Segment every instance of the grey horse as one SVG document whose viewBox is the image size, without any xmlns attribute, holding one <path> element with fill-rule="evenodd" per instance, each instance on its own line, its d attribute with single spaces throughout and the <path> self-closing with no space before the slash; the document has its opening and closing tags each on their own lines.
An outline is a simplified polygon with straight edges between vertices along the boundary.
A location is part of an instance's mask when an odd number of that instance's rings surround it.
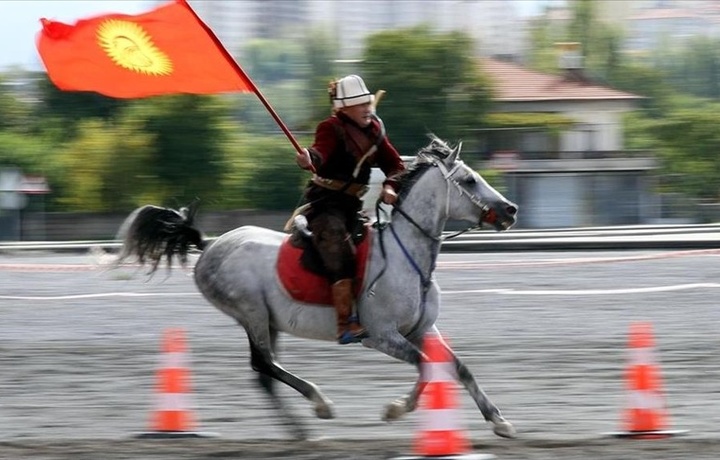
<svg viewBox="0 0 720 460">
<path fill-rule="evenodd" d="M 421 371 L 423 338 L 429 333 L 440 335 L 435 325 L 440 306 L 440 291 L 433 274 L 447 220 L 467 221 L 472 229 L 484 225 L 499 231 L 509 230 L 516 221 L 517 206 L 501 195 L 478 174 L 459 159 L 460 146 L 453 147 L 432 136 L 430 143 L 419 151 L 401 181 L 401 191 L 388 223 L 377 225 L 371 230 L 372 245 L 363 287 L 357 299 L 357 313 L 370 336 L 361 341 L 363 345 L 415 366 Z M 255 226 L 241 226 L 209 242 L 193 224 L 194 209 L 175 210 L 147 205 L 138 209 L 127 218 L 121 230 L 124 242 L 118 260 L 123 261 L 133 258 L 152 265 L 153 272 L 164 259 L 169 263 L 177 256 L 186 263 L 188 251 L 194 246 L 203 251 L 193 269 L 196 285 L 209 302 L 239 323 L 246 331 L 250 345 L 252 369 L 258 372 L 259 382 L 278 407 L 282 406 L 274 387 L 275 379 L 295 389 L 312 403 L 317 417 L 326 419 L 335 417 L 332 403 L 315 384 L 284 369 L 277 361 L 276 344 L 280 332 L 304 338 L 336 342 L 335 310 L 297 302 L 290 298 L 278 280 L 275 267 L 280 245 L 288 234 Z M 453 358 L 457 378 L 474 400 L 485 420 L 492 423 L 494 432 L 502 437 L 514 437 L 516 431 L 478 385 L 468 369 L 445 343 Z M 386 405 L 383 420 L 390 421 L 416 409 L 419 397 L 425 385 L 420 374 L 411 391 Z M 304 430 L 297 425 L 293 430 L 298 438 L 306 437 Z"/>
</svg>

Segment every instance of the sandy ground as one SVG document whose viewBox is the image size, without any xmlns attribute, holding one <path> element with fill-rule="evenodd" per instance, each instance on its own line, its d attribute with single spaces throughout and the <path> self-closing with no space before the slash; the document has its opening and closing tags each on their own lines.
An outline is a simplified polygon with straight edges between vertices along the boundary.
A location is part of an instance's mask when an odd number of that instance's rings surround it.
<svg viewBox="0 0 720 460">
<path fill-rule="evenodd" d="M 255 383 L 249 363 L 245 333 L 198 295 L 188 271 L 177 270 L 148 280 L 140 271 L 125 269 L 108 272 L 94 267 L 94 257 L 51 254 L 0 255 L 0 459 L 324 459 L 386 459 L 410 454 L 421 426 L 417 412 L 389 425 L 379 419 L 385 404 L 408 391 L 415 377 L 413 368 L 359 345 L 346 346 L 282 337 L 281 359 L 285 367 L 317 383 L 335 403 L 336 420 L 315 419 L 309 404 L 290 388 L 280 388 L 291 409 L 315 438 L 311 441 L 293 441 Z M 439 326 L 495 403 L 518 430 L 517 440 L 496 438 L 466 394 L 462 393 L 460 416 L 475 453 L 493 455 L 500 459 L 720 459 L 720 360 L 718 336 L 720 313 L 717 304 L 718 257 L 706 252 L 670 252 L 479 254 L 442 254 L 436 274 L 445 294 Z M 624 376 L 628 325 L 639 320 L 653 323 L 669 415 L 669 428 L 689 431 L 681 436 L 657 440 L 626 440 L 606 436 L 618 430 L 625 401 Z M 169 327 L 184 327 L 189 338 L 196 431 L 218 436 L 198 439 L 138 440 L 133 435 L 149 430 L 161 333 Z"/>
</svg>

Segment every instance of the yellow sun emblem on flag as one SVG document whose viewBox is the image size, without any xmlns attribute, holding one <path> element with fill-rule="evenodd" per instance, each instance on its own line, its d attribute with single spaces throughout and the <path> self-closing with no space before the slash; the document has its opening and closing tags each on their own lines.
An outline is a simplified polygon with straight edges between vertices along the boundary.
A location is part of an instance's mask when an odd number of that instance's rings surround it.
<svg viewBox="0 0 720 460">
<path fill-rule="evenodd" d="M 172 62 L 169 57 L 155 46 L 149 34 L 139 25 L 132 22 L 120 20 L 106 20 L 98 27 L 97 38 L 100 45 L 114 63 L 126 69 L 145 74 L 154 75 L 170 75 L 173 70 Z"/>
</svg>

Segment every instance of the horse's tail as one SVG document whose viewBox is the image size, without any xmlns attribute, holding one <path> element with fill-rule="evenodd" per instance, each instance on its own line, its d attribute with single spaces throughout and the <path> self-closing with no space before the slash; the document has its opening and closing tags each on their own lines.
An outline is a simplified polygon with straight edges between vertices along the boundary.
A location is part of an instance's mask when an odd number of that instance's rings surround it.
<svg viewBox="0 0 720 460">
<path fill-rule="evenodd" d="M 148 205 L 136 209 L 125 219 L 118 232 L 117 239 L 122 240 L 122 246 L 115 263 L 119 264 L 133 258 L 143 265 L 147 263 L 151 265 L 153 273 L 164 257 L 171 267 L 173 256 L 177 257 L 182 265 L 186 265 L 189 251 L 194 247 L 202 251 L 208 243 L 201 231 L 194 226 L 194 219 L 197 208 L 195 201 L 189 206 L 178 210 Z"/>
</svg>

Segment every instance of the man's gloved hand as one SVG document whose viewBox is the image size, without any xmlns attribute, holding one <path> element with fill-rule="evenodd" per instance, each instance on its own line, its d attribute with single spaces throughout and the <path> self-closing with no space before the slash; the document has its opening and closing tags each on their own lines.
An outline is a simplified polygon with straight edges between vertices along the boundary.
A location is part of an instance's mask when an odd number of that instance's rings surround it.
<svg viewBox="0 0 720 460">
<path fill-rule="evenodd" d="M 306 148 L 302 148 L 302 152 L 296 152 L 296 162 L 300 168 L 305 169 L 311 169 L 312 163 L 311 157 L 309 152 Z"/>
<path fill-rule="evenodd" d="M 397 201 L 398 196 L 393 187 L 389 185 L 385 185 L 382 190 L 380 195 L 380 199 L 383 203 L 391 205 Z"/>
</svg>

